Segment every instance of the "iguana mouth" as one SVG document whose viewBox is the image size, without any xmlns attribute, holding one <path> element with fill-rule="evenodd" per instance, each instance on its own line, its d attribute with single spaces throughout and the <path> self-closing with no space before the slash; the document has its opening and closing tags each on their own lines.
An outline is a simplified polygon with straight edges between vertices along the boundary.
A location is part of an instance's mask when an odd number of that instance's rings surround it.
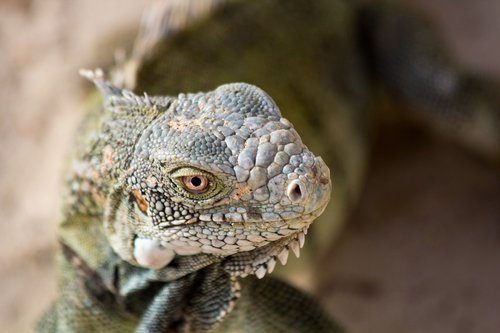
<svg viewBox="0 0 500 333">
<path fill-rule="evenodd" d="M 235 228 L 239 228 L 243 229 L 247 228 L 260 227 L 267 225 L 273 225 L 277 227 L 282 227 L 289 229 L 293 232 L 300 230 L 312 223 L 312 221 L 321 215 L 326 208 L 326 204 L 306 214 L 301 215 L 270 220 L 257 219 L 253 220 L 239 221 L 224 220 L 220 221 L 208 220 L 203 220 L 194 218 L 182 224 L 172 225 L 159 225 L 163 231 L 167 230 L 169 231 L 165 234 L 169 236 L 179 232 L 185 231 L 186 227 L 195 226 L 209 226 L 223 229 L 228 226 Z"/>
<path fill-rule="evenodd" d="M 227 271 L 236 276 L 245 276 L 253 273 L 259 278 L 273 271 L 278 261 L 285 265 L 287 261 L 290 249 L 298 258 L 301 250 L 304 245 L 308 228 L 312 221 L 322 213 L 326 205 L 322 206 L 307 214 L 294 218 L 269 221 L 243 222 L 221 222 L 221 223 L 201 221 L 192 224 L 171 226 L 162 230 L 160 246 L 182 256 L 189 256 L 203 253 L 223 257 Z"/>
<path fill-rule="evenodd" d="M 303 227 L 304 221 L 312 221 L 321 215 L 325 209 L 329 201 L 329 197 L 316 204 L 316 207 L 305 214 L 303 213 L 255 213 L 243 214 L 231 212 L 223 213 L 217 213 L 211 214 L 207 213 L 203 213 L 186 221 L 187 220 L 168 221 L 157 225 L 162 229 L 160 230 L 173 229 L 177 230 L 186 226 L 193 225 L 205 225 L 209 223 L 214 223 L 221 226 L 229 224 L 232 226 L 244 226 L 252 224 L 272 224 L 283 223 L 287 225 L 292 229 L 298 230 Z M 298 224 L 298 227 L 293 227 Z"/>
</svg>

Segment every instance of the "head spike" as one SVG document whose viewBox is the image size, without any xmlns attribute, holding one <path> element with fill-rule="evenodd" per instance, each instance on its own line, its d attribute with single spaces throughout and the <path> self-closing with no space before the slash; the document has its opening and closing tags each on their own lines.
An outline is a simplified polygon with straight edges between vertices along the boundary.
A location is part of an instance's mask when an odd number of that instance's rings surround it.
<svg viewBox="0 0 500 333">
<path fill-rule="evenodd" d="M 164 97 L 152 98 L 146 94 L 142 97 L 135 94 L 131 91 L 126 89 L 121 89 L 112 84 L 111 82 L 105 79 L 103 71 L 101 69 L 91 70 L 82 69 L 78 72 L 82 76 L 93 82 L 101 93 L 106 107 L 110 111 L 114 112 L 133 111 L 137 111 L 137 108 L 142 109 L 145 107 L 150 108 L 157 108 L 155 107 L 165 108 L 170 105 L 171 98 Z"/>
<path fill-rule="evenodd" d="M 121 97 L 123 93 L 121 89 L 115 86 L 109 81 L 105 80 L 103 70 L 99 68 L 93 71 L 86 69 L 80 69 L 79 74 L 89 80 L 92 81 L 101 93 L 103 97 L 107 102 L 111 97 L 116 96 Z"/>
</svg>

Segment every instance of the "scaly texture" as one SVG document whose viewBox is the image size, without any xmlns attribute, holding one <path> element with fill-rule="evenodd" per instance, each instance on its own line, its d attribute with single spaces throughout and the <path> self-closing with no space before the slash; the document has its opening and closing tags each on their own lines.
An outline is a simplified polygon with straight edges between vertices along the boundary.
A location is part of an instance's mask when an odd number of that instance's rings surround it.
<svg viewBox="0 0 500 333">
<path fill-rule="evenodd" d="M 498 101 L 485 84 L 461 71 L 440 51 L 440 42 L 417 13 L 402 6 L 385 3 L 359 8 L 352 2 L 325 0 L 188 1 L 156 2 L 147 16 L 131 58 L 114 71 L 113 80 L 141 93 L 180 95 L 168 97 L 140 96 L 105 81 L 101 73 L 84 72 L 100 89 L 104 107 L 94 98 L 80 134 L 70 168 L 64 218 L 60 228 L 61 243 L 59 296 L 38 327 L 42 332 L 180 332 L 339 332 L 317 304 L 298 290 L 264 274 L 273 271 L 277 262 L 286 263 L 290 250 L 298 256 L 311 222 L 325 210 L 307 237 L 312 239 L 309 255 L 298 267 L 308 272 L 320 250 L 331 243 L 354 203 L 362 186 L 368 158 L 370 121 L 379 115 L 397 118 L 412 110 L 488 156 L 500 156 Z M 312 150 L 320 154 L 334 171 L 335 187 L 332 203 L 326 209 L 331 185 L 327 165 L 306 148 L 291 122 Z M 281 116 L 277 104 L 288 120 Z"/>
<path fill-rule="evenodd" d="M 80 157 L 74 160 L 70 180 L 66 211 L 67 220 L 61 227 L 63 254 L 62 292 L 53 312 L 39 325 L 42 331 L 90 330 L 95 329 L 112 332 L 135 328 L 139 332 L 159 332 L 171 329 L 190 331 L 207 331 L 223 320 L 238 301 L 240 285 L 236 278 L 254 274 L 259 278 L 274 270 L 277 260 L 286 263 L 289 249 L 299 255 L 309 225 L 325 209 L 330 197 L 331 186 L 329 170 L 321 158 L 314 156 L 305 146 L 289 121 L 282 117 L 277 106 L 265 92 L 252 85 L 241 83 L 223 85 L 211 92 L 180 95 L 176 97 L 140 97 L 129 91 L 118 89 L 103 79 L 101 72 L 83 71 L 84 75 L 93 80 L 103 96 L 104 110 L 95 131 L 89 131 Z M 311 328 L 332 327 L 318 308 L 311 312 L 312 316 L 322 319 Z M 310 302 L 306 296 L 295 291 L 284 294 L 300 306 L 299 300 Z M 144 298 L 144 309 L 131 301 L 134 297 Z M 276 281 L 276 285 L 288 288 Z"/>
</svg>

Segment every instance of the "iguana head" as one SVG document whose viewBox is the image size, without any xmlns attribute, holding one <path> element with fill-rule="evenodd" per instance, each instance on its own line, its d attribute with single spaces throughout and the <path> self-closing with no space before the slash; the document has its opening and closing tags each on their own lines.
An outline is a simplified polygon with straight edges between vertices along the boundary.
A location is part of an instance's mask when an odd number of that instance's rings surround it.
<svg viewBox="0 0 500 333">
<path fill-rule="evenodd" d="M 304 241 L 304 236 L 313 220 L 321 214 L 329 201 L 331 188 L 329 170 L 321 158 L 313 155 L 303 143 L 290 122 L 282 117 L 277 106 L 265 92 L 251 84 L 235 83 L 221 86 L 208 93 L 182 94 L 172 99 L 148 98 L 148 105 L 154 109 L 156 103 L 163 105 L 158 114 L 138 136 L 130 161 L 129 167 L 122 177 L 120 194 L 114 204 L 111 225 L 127 224 L 133 236 L 133 261 L 142 266 L 154 268 L 164 267 L 175 255 L 185 256 L 203 253 L 226 258 L 228 270 L 237 275 L 255 273 L 260 276 L 273 269 L 277 258 L 285 263 L 289 248 L 297 254 Z"/>
</svg>

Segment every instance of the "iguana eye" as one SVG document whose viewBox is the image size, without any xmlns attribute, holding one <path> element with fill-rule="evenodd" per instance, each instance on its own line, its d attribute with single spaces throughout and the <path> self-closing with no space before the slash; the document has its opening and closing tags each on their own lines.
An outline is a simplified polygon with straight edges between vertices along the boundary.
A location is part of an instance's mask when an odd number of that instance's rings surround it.
<svg viewBox="0 0 500 333">
<path fill-rule="evenodd" d="M 188 167 L 180 167 L 169 172 L 169 176 L 179 193 L 186 198 L 193 200 L 206 200 L 211 199 L 220 194 L 227 191 L 228 187 L 225 187 L 223 183 L 214 175 L 206 171 L 200 169 L 187 166 Z"/>
<path fill-rule="evenodd" d="M 148 205 L 146 201 L 139 190 L 134 190 L 130 193 L 133 198 L 139 209 L 143 214 L 147 215 L 148 207 Z"/>
<path fill-rule="evenodd" d="M 209 189 L 210 183 L 208 177 L 203 175 L 189 175 L 191 176 L 186 176 L 182 177 L 182 183 L 184 188 L 191 193 L 196 194 L 200 194 L 204 193 Z"/>
</svg>

